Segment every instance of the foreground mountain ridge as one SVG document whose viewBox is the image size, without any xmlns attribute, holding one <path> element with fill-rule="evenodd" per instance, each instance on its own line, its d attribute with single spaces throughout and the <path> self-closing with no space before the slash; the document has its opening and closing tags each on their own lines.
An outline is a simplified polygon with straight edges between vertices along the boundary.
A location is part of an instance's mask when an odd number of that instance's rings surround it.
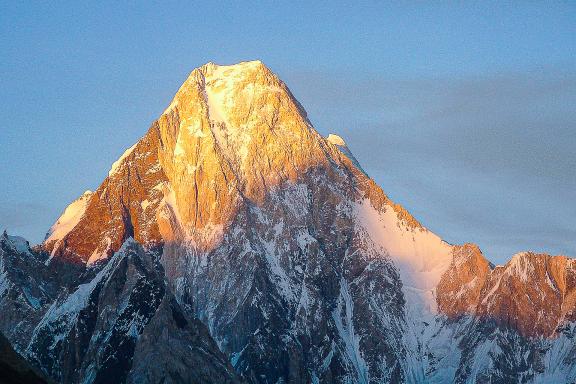
<svg viewBox="0 0 576 384">
<path fill-rule="evenodd" d="M 3 253 L 2 308 L 22 314 L 0 324 L 14 344 L 51 377 L 64 382 L 95 382 L 110 369 L 101 334 L 117 335 L 119 346 L 129 346 L 126 359 L 115 363 L 112 368 L 127 380 L 189 382 L 168 365 L 152 374 L 142 367 L 157 346 L 145 340 L 159 337 L 160 327 L 186 319 L 211 351 L 213 371 L 199 373 L 200 382 L 212 376 L 258 383 L 295 382 L 545 382 L 556 378 L 568 382 L 576 378 L 574 332 L 576 289 L 576 263 L 567 257 L 527 253 L 516 254 L 506 265 L 493 267 L 474 244 L 450 245 L 425 228 L 402 207 L 392 202 L 362 169 L 340 136 L 320 137 L 285 84 L 258 60 L 225 67 L 210 63 L 192 71 L 167 108 L 142 139 L 121 156 L 98 189 L 80 196 L 52 227 L 43 245 L 34 250 L 5 235 Z M 140 318 L 137 328 L 120 326 L 85 326 L 83 321 L 73 329 L 57 327 L 68 302 L 89 287 L 94 299 L 82 300 L 76 311 L 92 313 L 93 319 Z M 124 273 L 110 273 L 133 247 L 138 257 L 140 284 L 128 284 Z M 124 306 L 115 297 L 101 293 L 104 270 L 109 274 L 104 286 L 119 286 L 134 303 L 130 312 L 113 313 Z M 34 281 L 9 276 L 21 264 L 34 263 Z M 206 361 L 206 355 L 193 353 L 176 371 L 194 370 L 189 361 Z M 78 362 L 67 361 L 67 345 L 80 345 Z M 171 302 L 172 316 L 163 316 L 162 302 Z M 156 297 L 166 297 L 151 307 L 137 308 Z M 141 285 L 153 287 L 146 299 L 141 298 Z M 22 337 L 17 328 L 33 330 L 31 338 Z M 219 355 L 227 356 L 233 371 Z"/>
</svg>

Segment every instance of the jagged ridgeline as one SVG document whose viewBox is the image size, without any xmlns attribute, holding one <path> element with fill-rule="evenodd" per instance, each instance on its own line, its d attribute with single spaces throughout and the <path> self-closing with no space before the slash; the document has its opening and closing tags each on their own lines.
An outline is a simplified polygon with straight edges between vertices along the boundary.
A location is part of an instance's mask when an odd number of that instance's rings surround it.
<svg viewBox="0 0 576 384">
<path fill-rule="evenodd" d="M 44 243 L 31 249 L 26 240 L 4 234 L 0 240 L 0 328 L 16 351 L 49 380 L 65 383 L 504 383 L 565 383 L 576 380 L 575 310 L 576 306 L 576 265 L 573 259 L 526 252 L 515 255 L 505 266 L 492 266 L 474 244 L 450 245 L 424 227 L 400 205 L 392 202 L 365 172 L 340 136 L 320 136 L 286 85 L 258 60 L 224 67 L 210 63 L 192 71 L 168 107 L 141 138 L 114 163 L 104 182 L 93 192 L 88 191 L 69 206 L 48 232 Z"/>
</svg>

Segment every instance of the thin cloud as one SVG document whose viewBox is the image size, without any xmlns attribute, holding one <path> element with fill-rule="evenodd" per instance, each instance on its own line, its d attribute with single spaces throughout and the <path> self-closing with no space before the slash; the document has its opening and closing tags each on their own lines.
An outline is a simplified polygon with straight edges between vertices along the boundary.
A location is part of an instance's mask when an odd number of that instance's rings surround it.
<svg viewBox="0 0 576 384">
<path fill-rule="evenodd" d="M 41 204 L 33 203 L 18 203 L 11 205 L 4 203 L 0 204 L 0 222 L 2 227 L 19 228 L 28 225 L 37 213 L 45 208 Z"/>
</svg>

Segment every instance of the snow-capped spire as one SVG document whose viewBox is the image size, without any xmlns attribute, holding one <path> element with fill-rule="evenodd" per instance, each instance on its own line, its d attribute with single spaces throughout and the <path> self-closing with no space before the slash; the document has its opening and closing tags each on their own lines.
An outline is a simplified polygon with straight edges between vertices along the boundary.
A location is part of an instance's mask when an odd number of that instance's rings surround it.
<svg viewBox="0 0 576 384">
<path fill-rule="evenodd" d="M 355 166 L 362 172 L 367 175 L 367 174 L 361 166 L 360 164 L 348 147 L 346 143 L 343 138 L 335 134 L 329 134 L 326 140 L 330 143 L 336 146 Z"/>
<path fill-rule="evenodd" d="M 343 138 L 335 134 L 332 134 L 332 133 L 328 135 L 327 140 L 331 143 L 337 146 L 342 147 L 346 147 L 346 144 Z"/>
</svg>

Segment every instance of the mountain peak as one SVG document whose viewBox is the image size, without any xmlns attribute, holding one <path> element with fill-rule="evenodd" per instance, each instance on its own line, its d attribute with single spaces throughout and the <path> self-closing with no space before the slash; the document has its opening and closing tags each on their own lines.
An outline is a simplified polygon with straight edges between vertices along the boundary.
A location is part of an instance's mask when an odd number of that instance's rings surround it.
<svg viewBox="0 0 576 384">
<path fill-rule="evenodd" d="M 519 382 L 544 372 L 537 382 L 574 382 L 573 342 L 576 331 L 576 261 L 530 253 L 516 255 L 504 266 L 493 268 L 475 244 L 451 245 L 424 227 L 400 205 L 392 202 L 375 182 L 364 174 L 342 137 L 332 134 L 325 138 L 316 131 L 285 84 L 259 61 L 223 66 L 209 63 L 194 70 L 177 92 L 170 106 L 152 125 L 146 134 L 115 162 L 110 173 L 94 193 L 86 193 L 68 207 L 50 231 L 42 250 L 30 249 L 25 241 L 4 234 L 0 239 L 0 312 L 12 315 L 3 317 L 0 326 L 27 349 L 28 356 L 62 382 L 103 382 L 113 374 L 117 381 L 138 382 L 161 382 L 164 372 L 173 372 L 178 381 L 197 381 L 180 375 L 209 367 L 204 357 L 216 357 L 221 376 L 205 375 L 205 382 L 235 382 L 235 375 L 228 375 L 228 360 L 242 376 L 255 383 L 480 382 Z M 196 348 L 202 354 L 199 360 L 189 353 Z M 569 373 L 556 375 L 557 366 Z M 218 349 L 228 356 L 218 359 Z"/>
<path fill-rule="evenodd" d="M 308 119 L 306 113 L 285 84 L 260 61 L 249 61 L 231 65 L 206 64 L 193 70 L 177 92 L 170 104 L 142 139 L 128 149 L 112 166 L 107 178 L 86 204 L 71 207 L 50 232 L 46 244 L 53 255 L 65 246 L 89 263 L 105 258 L 118 249 L 127 236 L 133 236 L 138 242 L 183 240 L 191 241 L 200 247 L 209 247 L 217 241 L 219 234 L 234 218 L 239 209 L 247 204 L 260 204 L 273 189 L 288 182 L 295 183 L 311 170 L 354 166 L 342 163 L 343 153 L 356 164 L 355 159 L 341 147 L 334 147 L 319 135 Z M 102 232 L 96 245 L 85 240 L 87 231 Z M 103 221 L 96 225 L 94 216 Z M 109 220 L 119 220 L 114 226 Z"/>
<path fill-rule="evenodd" d="M 331 164 L 329 158 L 337 153 L 328 147 L 307 118 L 305 111 L 292 95 L 287 86 L 259 60 L 223 66 L 209 63 L 194 70 L 176 94 L 171 104 L 157 122 L 162 144 L 159 153 L 160 164 L 170 182 L 174 195 L 171 205 L 173 211 L 178 213 L 178 222 L 196 229 L 208 226 L 219 226 L 229 221 L 241 200 L 261 201 L 271 188 L 289 180 L 294 181 L 309 168 Z M 194 185 L 194 196 L 189 187 Z"/>
</svg>

